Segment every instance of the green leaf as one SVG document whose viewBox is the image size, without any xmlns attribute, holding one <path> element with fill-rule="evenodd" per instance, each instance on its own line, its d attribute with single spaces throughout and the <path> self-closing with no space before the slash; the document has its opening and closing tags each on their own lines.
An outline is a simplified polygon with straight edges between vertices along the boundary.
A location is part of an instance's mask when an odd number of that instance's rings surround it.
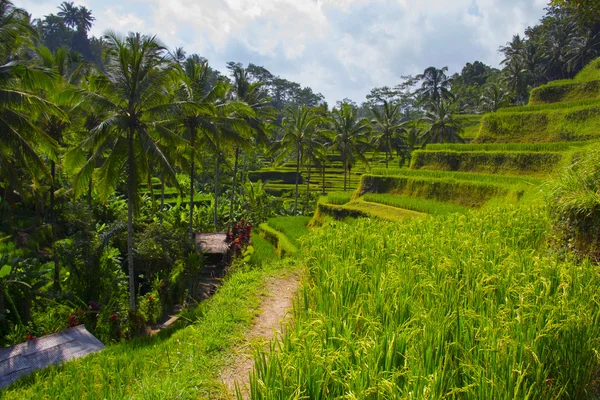
<svg viewBox="0 0 600 400">
<path fill-rule="evenodd" d="M 9 265 L 4 265 L 0 270 L 0 278 L 4 278 L 10 274 L 12 270 L 12 267 Z"/>
</svg>

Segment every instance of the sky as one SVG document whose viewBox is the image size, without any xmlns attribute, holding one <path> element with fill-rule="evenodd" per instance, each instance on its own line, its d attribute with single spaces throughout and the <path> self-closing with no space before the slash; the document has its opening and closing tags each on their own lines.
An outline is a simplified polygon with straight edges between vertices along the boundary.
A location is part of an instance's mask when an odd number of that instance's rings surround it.
<svg viewBox="0 0 600 400">
<path fill-rule="evenodd" d="M 208 59 L 211 67 L 224 72 L 228 61 L 262 65 L 272 73 L 322 93 L 330 104 L 345 97 L 361 103 L 373 87 L 394 86 L 401 82 L 402 75 L 419 74 L 428 66 L 449 67 L 450 73 L 459 72 L 467 62 L 479 61 L 497 67 L 501 59 L 497 50 L 517 33 L 522 33 L 526 27 L 536 24 L 543 15 L 548 0 L 85 0 L 74 0 L 74 4 L 89 7 L 96 19 L 91 35 L 100 36 L 109 28 L 123 33 L 133 31 L 156 35 L 170 48 L 183 47 L 188 54 L 196 53 Z M 59 0 L 12 0 L 16 6 L 24 8 L 36 18 L 58 11 Z"/>
</svg>

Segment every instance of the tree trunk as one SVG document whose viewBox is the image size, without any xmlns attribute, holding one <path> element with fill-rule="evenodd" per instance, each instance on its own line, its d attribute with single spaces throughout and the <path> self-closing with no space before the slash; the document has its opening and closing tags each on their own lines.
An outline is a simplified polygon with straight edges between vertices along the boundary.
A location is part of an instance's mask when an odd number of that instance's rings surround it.
<svg viewBox="0 0 600 400">
<path fill-rule="evenodd" d="M 343 159 L 344 177 L 344 191 L 346 191 L 347 185 L 347 168 L 346 155 L 344 150 L 343 155 Z"/>
<path fill-rule="evenodd" d="M 165 193 L 164 170 L 163 172 L 162 170 L 160 179 L 161 181 L 161 194 L 160 213 L 160 224 L 162 225 L 164 219 L 164 215 L 163 213 L 164 209 Z"/>
<path fill-rule="evenodd" d="M 389 145 L 386 149 L 386 169 L 388 169 L 389 155 L 388 157 L 389 151 Z"/>
<path fill-rule="evenodd" d="M 129 284 L 129 303 L 131 311 L 135 311 L 136 307 L 135 294 L 135 278 L 134 269 L 133 246 L 133 225 L 134 203 L 135 168 L 134 151 L 134 129 L 130 128 L 128 143 L 129 148 L 128 153 L 128 199 L 127 203 L 128 207 L 128 225 L 127 252 L 128 262 Z"/>
<path fill-rule="evenodd" d="M 309 162 L 308 170 L 307 179 L 306 198 L 304 214 L 305 212 L 305 215 L 308 210 L 309 204 L 310 188 L 311 168 L 311 164 Z"/>
<path fill-rule="evenodd" d="M 235 198 L 236 181 L 238 165 L 239 153 L 240 150 L 239 147 L 236 147 L 235 154 L 234 168 L 233 172 L 232 187 L 230 196 L 230 200 L 229 221 L 230 227 L 233 226 L 233 205 Z"/>
<path fill-rule="evenodd" d="M 295 183 L 295 196 L 294 211 L 294 215 L 297 215 L 298 198 L 299 180 L 300 170 L 300 166 L 301 154 L 300 145 L 298 145 L 297 152 L 297 165 Z"/>
<path fill-rule="evenodd" d="M 216 162 L 215 180 L 214 187 L 214 205 L 213 216 L 214 228 L 216 232 L 217 230 L 218 221 L 217 216 L 218 201 L 219 193 L 218 189 L 219 187 L 219 175 L 220 171 L 219 158 L 217 155 Z"/>
<path fill-rule="evenodd" d="M 325 195 L 325 174 L 326 170 L 325 163 L 323 163 L 322 168 L 322 194 Z"/>
<path fill-rule="evenodd" d="M 247 168 L 247 154 L 248 153 L 244 152 L 244 155 L 242 173 L 241 182 L 243 193 L 245 193 L 246 174 Z"/>
<path fill-rule="evenodd" d="M 54 210 L 55 198 L 54 196 L 55 188 L 54 184 L 56 171 L 56 165 L 54 161 L 51 161 L 51 174 L 50 195 L 50 208 L 49 212 L 50 222 L 52 225 L 54 222 Z"/>
<path fill-rule="evenodd" d="M 55 189 L 54 183 L 56 178 L 56 165 L 54 161 L 51 161 L 51 175 L 50 198 L 50 208 L 49 212 L 50 218 L 50 225 L 52 230 L 52 234 L 53 242 L 56 242 L 56 235 L 55 212 L 54 208 L 55 203 L 55 199 L 54 195 Z M 57 293 L 61 290 L 60 285 L 60 263 L 55 248 L 54 250 L 53 259 L 54 263 L 54 267 L 53 288 Z"/>
<path fill-rule="evenodd" d="M 195 242 L 195 235 L 193 229 L 194 200 L 194 179 L 195 155 L 195 148 L 194 150 L 195 142 L 195 130 L 192 128 L 190 140 L 191 150 L 191 156 L 190 179 L 190 188 L 189 211 L 189 233 L 190 241 L 193 245 Z"/>
</svg>

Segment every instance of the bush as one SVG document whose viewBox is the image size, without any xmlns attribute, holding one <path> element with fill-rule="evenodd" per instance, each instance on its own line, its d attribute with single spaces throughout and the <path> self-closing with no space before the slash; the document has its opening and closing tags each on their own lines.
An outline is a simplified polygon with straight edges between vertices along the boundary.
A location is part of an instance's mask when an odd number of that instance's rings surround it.
<svg viewBox="0 0 600 400">
<path fill-rule="evenodd" d="M 581 159 L 565 170 L 549 187 L 548 204 L 559 239 L 564 246 L 581 256 L 589 256 L 596 260 L 600 260 L 600 198 L 598 194 L 600 190 L 600 146 L 596 145 L 583 155 Z"/>
</svg>

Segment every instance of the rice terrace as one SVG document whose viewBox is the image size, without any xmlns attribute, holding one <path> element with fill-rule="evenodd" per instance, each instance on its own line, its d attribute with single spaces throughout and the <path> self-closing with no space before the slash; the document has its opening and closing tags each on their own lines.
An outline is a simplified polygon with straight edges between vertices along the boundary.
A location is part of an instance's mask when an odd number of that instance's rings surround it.
<svg viewBox="0 0 600 400">
<path fill-rule="evenodd" d="M 459 0 L 452 2 L 251 0 L 122 2 L 102 1 L 0 0 L 0 399 L 600 399 L 600 2 L 596 0 Z"/>
</svg>

